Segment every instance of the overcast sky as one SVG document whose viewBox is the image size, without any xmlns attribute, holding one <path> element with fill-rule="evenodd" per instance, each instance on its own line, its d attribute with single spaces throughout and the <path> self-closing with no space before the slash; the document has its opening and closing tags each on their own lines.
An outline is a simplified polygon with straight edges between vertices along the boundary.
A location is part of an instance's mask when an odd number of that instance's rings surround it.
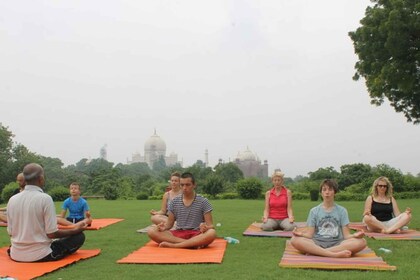
<svg viewBox="0 0 420 280">
<path fill-rule="evenodd" d="M 365 163 L 373 166 L 383 163 L 413 174 L 420 173 L 420 127 L 406 122 L 404 116 L 395 112 L 388 104 L 378 107 L 371 105 L 364 81 L 353 82 L 354 65 L 357 60 L 348 32 L 356 30 L 370 0 L 303 0 L 285 1 L 221 0 L 79 1 L 27 1 L 0 1 L 0 122 L 15 134 L 15 141 L 44 156 L 60 158 L 65 165 L 74 164 L 83 158 L 98 158 L 101 146 L 107 145 L 108 161 L 126 163 L 136 151 L 144 154 L 144 143 L 155 131 L 166 142 L 167 153 L 176 152 L 186 167 L 204 158 L 204 151 L 208 148 L 210 165 L 214 166 L 221 157 L 226 163 L 248 147 L 261 159 L 268 161 L 270 174 L 276 167 L 282 169 L 288 177 L 304 175 L 319 168 L 332 166 L 338 170 L 342 164 Z"/>
</svg>

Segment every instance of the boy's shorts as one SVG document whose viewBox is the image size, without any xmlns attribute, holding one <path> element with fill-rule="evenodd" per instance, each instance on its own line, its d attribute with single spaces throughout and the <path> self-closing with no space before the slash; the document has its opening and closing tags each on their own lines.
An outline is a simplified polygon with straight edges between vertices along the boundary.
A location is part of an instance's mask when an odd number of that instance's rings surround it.
<svg viewBox="0 0 420 280">
<path fill-rule="evenodd" d="M 67 217 L 66 220 L 74 224 L 79 222 L 80 221 L 84 220 L 84 218 L 73 218 Z"/>
<path fill-rule="evenodd" d="M 171 233 L 176 237 L 184 239 L 189 239 L 193 237 L 201 234 L 201 231 L 199 230 L 170 230 Z"/>
</svg>

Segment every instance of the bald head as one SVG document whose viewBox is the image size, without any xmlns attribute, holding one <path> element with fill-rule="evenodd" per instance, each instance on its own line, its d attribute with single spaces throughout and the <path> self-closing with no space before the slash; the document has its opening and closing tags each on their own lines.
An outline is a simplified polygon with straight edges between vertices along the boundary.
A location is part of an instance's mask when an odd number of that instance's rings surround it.
<svg viewBox="0 0 420 280">
<path fill-rule="evenodd" d="M 43 182 L 44 172 L 43 167 L 38 164 L 34 163 L 30 163 L 25 166 L 23 170 L 23 175 L 25 180 L 27 184 L 38 185 L 36 186 L 41 186 Z"/>
<path fill-rule="evenodd" d="M 21 190 L 24 189 L 24 188 L 26 184 L 23 173 L 19 173 L 16 178 L 16 182 L 18 183 L 19 187 Z"/>
</svg>

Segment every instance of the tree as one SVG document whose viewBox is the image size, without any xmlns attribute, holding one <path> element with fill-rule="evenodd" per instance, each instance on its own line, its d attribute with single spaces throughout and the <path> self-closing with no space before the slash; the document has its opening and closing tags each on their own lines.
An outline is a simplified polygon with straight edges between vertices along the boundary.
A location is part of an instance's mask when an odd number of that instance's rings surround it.
<svg viewBox="0 0 420 280">
<path fill-rule="evenodd" d="M 370 182 L 370 186 L 378 177 L 383 176 L 387 177 L 391 182 L 395 191 L 398 192 L 403 191 L 404 179 L 402 172 L 398 169 L 392 167 L 386 164 L 379 164 L 373 168 L 373 176 L 371 181 Z"/>
<path fill-rule="evenodd" d="M 14 136 L 11 131 L 9 131 L 8 127 L 4 126 L 0 122 L 0 192 L 5 185 L 11 182 L 12 177 L 11 173 L 9 169 L 9 165 L 12 159 L 12 149 L 13 143 L 12 139 Z"/>
<path fill-rule="evenodd" d="M 357 163 L 355 164 L 349 164 L 343 165 L 340 167 L 341 173 L 338 178 L 338 183 L 341 189 L 345 189 L 347 187 L 351 185 L 360 183 L 368 179 L 372 176 L 372 170 L 371 166 L 367 164 Z"/>
<path fill-rule="evenodd" d="M 204 193 L 211 195 L 212 197 L 216 197 L 216 195 L 223 192 L 224 188 L 224 180 L 220 177 L 216 175 L 213 175 L 209 176 L 204 184 L 202 189 Z"/>
<path fill-rule="evenodd" d="M 334 179 L 338 178 L 339 174 L 333 167 L 328 167 L 324 168 L 320 168 L 317 170 L 313 172 L 309 172 L 308 175 L 309 175 L 309 179 L 313 181 L 319 180 L 320 181 L 326 179 Z"/>
<path fill-rule="evenodd" d="M 420 23 L 419 19 L 420 7 L 418 0 L 370 0 L 375 3 L 373 7 L 367 7 L 364 18 L 360 22 L 362 26 L 355 31 L 349 33 L 354 45 L 355 52 L 360 59 L 355 65 L 356 72 L 353 79 L 358 80 L 363 76 L 366 81 L 366 85 L 371 99 L 371 103 L 378 106 L 382 104 L 385 98 L 389 100 L 391 105 L 396 111 L 404 114 L 408 122 L 420 123 L 420 76 L 419 72 L 420 66 Z"/>
<path fill-rule="evenodd" d="M 226 163 L 218 164 L 215 168 L 215 174 L 222 178 L 224 180 L 228 182 L 234 183 L 244 178 L 244 177 L 243 173 L 235 163 L 229 162 L 230 163 Z"/>
</svg>

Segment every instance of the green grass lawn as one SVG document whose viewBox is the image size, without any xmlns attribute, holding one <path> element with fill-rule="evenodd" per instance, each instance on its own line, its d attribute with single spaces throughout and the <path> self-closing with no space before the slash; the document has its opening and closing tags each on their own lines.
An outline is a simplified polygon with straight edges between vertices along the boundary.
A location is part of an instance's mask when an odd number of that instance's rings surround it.
<svg viewBox="0 0 420 280">
<path fill-rule="evenodd" d="M 117 264 L 116 261 L 126 256 L 133 251 L 138 249 L 148 241 L 147 235 L 136 233 L 136 229 L 142 228 L 150 224 L 148 210 L 159 208 L 161 201 L 120 200 L 116 201 L 96 200 L 89 200 L 90 207 L 94 218 L 122 218 L 126 220 L 97 231 L 85 231 L 87 239 L 83 248 L 88 249 L 101 248 L 102 252 L 99 256 L 83 261 L 46 275 L 41 279 L 205 279 L 306 279 L 362 279 L 366 277 L 370 280 L 394 277 L 398 279 L 418 279 L 420 272 L 418 261 L 420 257 L 419 241 L 376 241 L 368 238 L 368 245 L 389 264 L 397 266 L 397 271 L 393 272 L 381 271 L 324 271 L 304 269 L 285 269 L 278 266 L 287 239 L 283 238 L 257 237 L 243 237 L 242 233 L 250 223 L 261 220 L 264 204 L 263 200 L 217 200 L 211 201 L 214 209 L 213 213 L 214 223 L 220 223 L 221 227 L 217 227 L 218 237 L 231 236 L 240 240 L 240 244 L 228 244 L 222 264 L 153 265 L 133 264 Z M 310 208 L 320 202 L 300 201 L 294 201 L 294 213 L 297 221 L 305 221 Z M 418 200 L 399 200 L 400 209 L 410 206 L 413 210 L 414 216 L 410 228 L 420 228 L 420 204 Z M 348 209 L 351 221 L 360 221 L 364 202 L 337 202 Z M 9 246 L 9 239 L 6 230 L 3 226 L 0 230 L 0 246 Z M 376 250 L 381 247 L 391 249 L 392 253 L 381 253 Z M 57 203 L 57 212 L 62 203 Z"/>
</svg>

